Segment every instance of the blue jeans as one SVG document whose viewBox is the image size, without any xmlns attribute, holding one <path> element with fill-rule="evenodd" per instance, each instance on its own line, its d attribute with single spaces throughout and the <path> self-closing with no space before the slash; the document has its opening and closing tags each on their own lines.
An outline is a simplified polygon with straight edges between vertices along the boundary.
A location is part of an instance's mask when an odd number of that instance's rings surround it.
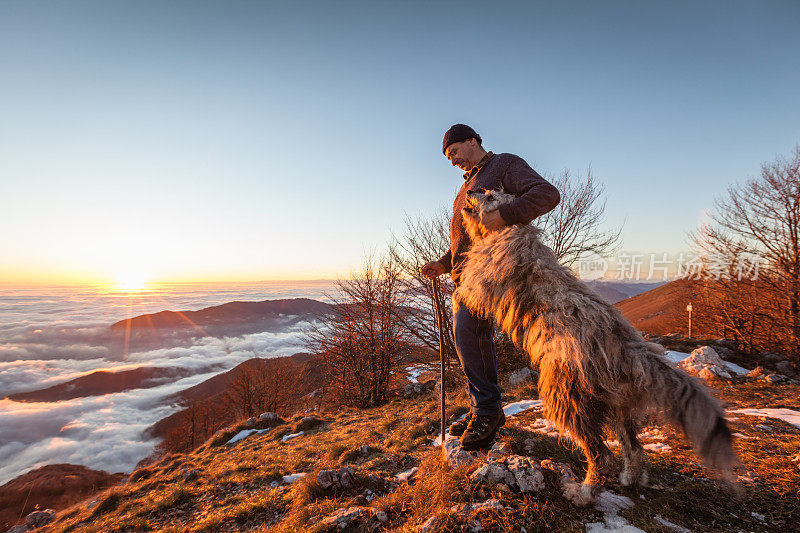
<svg viewBox="0 0 800 533">
<path fill-rule="evenodd" d="M 471 410 L 474 414 L 485 415 L 493 415 L 500 411 L 501 407 L 500 389 L 498 385 L 497 365 L 492 322 L 480 318 L 471 312 L 467 307 L 454 302 L 455 311 L 453 321 L 455 346 L 460 362 L 468 381 L 467 389 Z"/>
</svg>

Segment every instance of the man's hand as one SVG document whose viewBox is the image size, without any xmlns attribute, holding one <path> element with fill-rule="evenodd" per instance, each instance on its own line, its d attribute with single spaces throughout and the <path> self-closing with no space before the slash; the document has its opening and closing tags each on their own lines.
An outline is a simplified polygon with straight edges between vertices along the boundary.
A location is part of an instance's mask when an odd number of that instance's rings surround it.
<svg viewBox="0 0 800 533">
<path fill-rule="evenodd" d="M 483 212 L 480 215 L 480 222 L 489 232 L 496 231 L 508 225 L 497 210 L 493 210 L 495 211 Z"/>
<path fill-rule="evenodd" d="M 439 276 L 444 274 L 446 270 L 444 265 L 437 261 L 432 261 L 427 263 L 421 267 L 420 272 L 428 278 L 433 279 Z"/>
</svg>

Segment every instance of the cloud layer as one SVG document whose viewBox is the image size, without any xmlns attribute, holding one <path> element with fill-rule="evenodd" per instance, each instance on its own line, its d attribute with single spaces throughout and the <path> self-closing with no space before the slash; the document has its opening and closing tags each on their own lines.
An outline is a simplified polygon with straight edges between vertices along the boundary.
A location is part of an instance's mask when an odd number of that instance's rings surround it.
<svg viewBox="0 0 800 533">
<path fill-rule="evenodd" d="M 119 370 L 143 367 L 171 367 L 183 369 L 188 377 L 150 388 L 52 403 L 23 403 L 0 399 L 0 485 L 35 467 L 53 463 L 71 463 L 112 472 L 130 472 L 141 459 L 152 453 L 157 441 L 142 441 L 142 431 L 180 407 L 167 404 L 167 398 L 253 357 L 269 358 L 289 355 L 304 350 L 305 332 L 312 327 L 311 323 L 291 316 L 283 317 L 268 331 L 236 337 L 207 337 L 195 339 L 183 346 L 157 349 L 130 354 L 122 361 L 111 359 L 103 343 L 110 323 L 121 318 L 108 312 L 120 302 L 98 302 L 85 295 L 57 298 L 48 298 L 18 295 L 14 299 L 5 293 L 0 296 L 0 398 L 13 393 L 41 389 L 99 370 Z M 174 298 L 172 309 L 196 309 L 233 300 L 264 300 L 263 294 L 227 290 L 186 294 Z M 137 310 L 136 314 L 168 308 L 163 304 Z M 310 296 L 305 294 L 280 294 L 276 297 Z"/>
</svg>

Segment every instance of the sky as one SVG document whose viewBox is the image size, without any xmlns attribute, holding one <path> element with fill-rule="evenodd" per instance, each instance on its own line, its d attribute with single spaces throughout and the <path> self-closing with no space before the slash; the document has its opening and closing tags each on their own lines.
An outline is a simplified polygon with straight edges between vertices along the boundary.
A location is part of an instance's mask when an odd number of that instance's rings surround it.
<svg viewBox="0 0 800 533">
<path fill-rule="evenodd" d="M 0 9 L 0 283 L 83 283 L 143 279 L 151 281 L 234 281 L 332 278 L 357 268 L 366 252 L 382 249 L 392 233 L 402 233 L 404 216 L 427 217 L 449 205 L 463 178 L 440 153 L 443 133 L 452 123 L 468 123 L 482 135 L 486 149 L 520 155 L 545 177 L 569 169 L 580 178 L 590 169 L 605 188 L 607 228 L 623 225 L 622 251 L 676 254 L 687 249 L 686 237 L 728 186 L 758 173 L 762 163 L 789 153 L 800 141 L 800 1 L 543 2 L 180 2 L 104 2 L 2 1 Z"/>
</svg>

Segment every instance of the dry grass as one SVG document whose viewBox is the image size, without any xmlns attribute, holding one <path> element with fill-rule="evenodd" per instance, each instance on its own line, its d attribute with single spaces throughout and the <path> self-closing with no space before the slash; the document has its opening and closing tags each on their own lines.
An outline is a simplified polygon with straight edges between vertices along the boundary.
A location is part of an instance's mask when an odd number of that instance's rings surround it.
<svg viewBox="0 0 800 533">
<path fill-rule="evenodd" d="M 324 424 L 308 429 L 305 435 L 283 442 L 280 437 L 294 430 L 300 418 L 231 445 L 218 442 L 186 455 L 174 454 L 135 472 L 129 481 L 106 491 L 92 510 L 83 503 L 60 513 L 57 521 L 45 530 L 54 532 L 215 531 L 320 531 L 320 520 L 337 509 L 356 505 L 384 510 L 390 519 L 386 524 L 361 520 L 352 531 L 412 531 L 433 514 L 440 516 L 437 531 L 463 531 L 476 520 L 488 531 L 584 531 L 586 522 L 603 521 L 596 510 L 575 508 L 563 498 L 554 475 L 545 470 L 546 489 L 530 497 L 476 485 L 469 477 L 471 470 L 443 468 L 439 449 L 428 445 L 438 430 L 437 401 L 433 394 L 414 399 L 395 400 L 381 408 L 327 413 Z M 628 490 L 613 484 L 610 489 L 631 498 L 636 505 L 620 515 L 645 531 L 670 531 L 653 520 L 656 515 L 694 531 L 789 531 L 800 521 L 800 464 L 791 462 L 800 450 L 800 430 L 775 420 L 736 415 L 731 430 L 746 436 L 736 440 L 736 448 L 754 481 L 742 483 L 739 495 L 710 478 L 681 437 L 665 430 L 660 441 L 673 449 L 664 453 L 648 453 L 651 463 L 651 488 Z M 570 464 L 578 476 L 585 472 L 582 457 L 567 440 L 548 437 L 529 429 L 541 413 L 529 410 L 509 419 L 503 439 L 515 453 L 541 460 L 547 458 Z M 731 407 L 800 407 L 799 385 L 772 386 L 747 382 L 721 387 L 716 393 Z M 353 487 L 324 491 L 315 479 L 321 469 L 337 469 L 347 464 L 357 473 Z M 456 503 L 480 501 L 497 497 L 506 509 L 463 519 L 450 510 Z M 503 400 L 511 401 L 528 397 L 535 391 L 526 385 L 512 390 Z M 411 483 L 398 483 L 393 476 L 414 466 L 420 469 Z M 448 413 L 452 419 L 464 412 L 463 404 L 453 397 Z M 289 486 L 282 482 L 283 475 L 305 472 L 307 476 Z M 197 478 L 186 480 L 186 469 L 198 470 Z"/>
</svg>

